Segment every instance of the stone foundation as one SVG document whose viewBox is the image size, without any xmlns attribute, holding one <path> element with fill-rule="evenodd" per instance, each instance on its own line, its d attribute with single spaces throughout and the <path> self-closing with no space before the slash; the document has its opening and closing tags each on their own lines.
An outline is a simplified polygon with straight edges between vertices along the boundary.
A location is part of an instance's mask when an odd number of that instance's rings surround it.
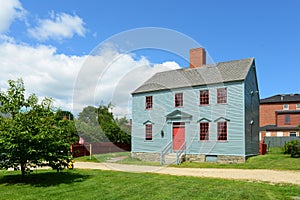
<svg viewBox="0 0 300 200">
<path fill-rule="evenodd" d="M 158 153 L 152 153 L 136 152 L 131 152 L 131 157 L 134 158 L 140 159 L 140 160 L 148 162 L 160 162 L 160 154 Z"/>
<path fill-rule="evenodd" d="M 225 164 L 231 164 L 236 163 L 234 164 L 241 163 L 245 163 L 246 159 L 245 157 L 241 156 L 223 155 L 217 155 L 216 158 L 216 163 Z M 184 154 L 183 160 L 186 162 L 206 162 L 206 155 L 196 154 L 186 154 L 185 156 Z"/>
<path fill-rule="evenodd" d="M 245 157 L 241 156 L 236 156 L 224 155 L 220 155 L 218 156 L 217 157 L 217 162 L 223 164 L 232 164 L 245 163 L 246 159 Z"/>
<path fill-rule="evenodd" d="M 216 155 L 216 163 L 225 164 L 232 164 L 245 163 L 246 159 L 247 158 L 242 156 L 224 155 Z M 148 162 L 160 162 L 160 154 L 158 153 L 154 153 L 136 152 L 131 152 L 131 157 L 134 158 L 140 159 L 140 160 Z M 187 155 L 182 155 L 182 162 L 206 162 L 206 155 L 198 154 L 185 154 Z"/>
</svg>

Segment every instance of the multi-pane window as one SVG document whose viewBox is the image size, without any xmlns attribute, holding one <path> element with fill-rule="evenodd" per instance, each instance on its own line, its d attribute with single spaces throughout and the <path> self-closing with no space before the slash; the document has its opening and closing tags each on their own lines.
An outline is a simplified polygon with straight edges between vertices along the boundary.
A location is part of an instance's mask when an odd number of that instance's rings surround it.
<svg viewBox="0 0 300 200">
<path fill-rule="evenodd" d="M 289 105 L 288 104 L 284 104 L 283 106 L 283 110 L 289 110 Z"/>
<path fill-rule="evenodd" d="M 287 115 L 285 117 L 285 124 L 288 124 L 286 125 L 290 124 L 290 117 L 291 116 Z"/>
<path fill-rule="evenodd" d="M 148 140 L 152 140 L 152 124 L 146 124 L 145 127 L 145 131 L 146 135 L 145 133 L 145 139 Z"/>
<path fill-rule="evenodd" d="M 217 126 L 218 140 L 221 141 L 226 141 L 227 139 L 227 122 L 219 122 L 218 121 Z"/>
<path fill-rule="evenodd" d="M 200 141 L 207 140 L 209 140 L 209 123 L 207 122 L 201 122 L 200 125 Z"/>
<path fill-rule="evenodd" d="M 151 96 L 146 96 L 145 107 L 147 109 L 152 109 L 153 103 L 153 97 Z"/>
<path fill-rule="evenodd" d="M 300 104 L 296 104 L 296 109 L 299 110 L 300 110 Z"/>
<path fill-rule="evenodd" d="M 183 93 L 175 93 L 175 107 L 183 107 Z"/>
<path fill-rule="evenodd" d="M 200 93 L 200 105 L 208 105 L 209 103 L 209 90 L 201 90 Z"/>
<path fill-rule="evenodd" d="M 218 88 L 217 91 L 217 103 L 219 104 L 223 104 L 227 103 L 227 88 Z"/>
</svg>

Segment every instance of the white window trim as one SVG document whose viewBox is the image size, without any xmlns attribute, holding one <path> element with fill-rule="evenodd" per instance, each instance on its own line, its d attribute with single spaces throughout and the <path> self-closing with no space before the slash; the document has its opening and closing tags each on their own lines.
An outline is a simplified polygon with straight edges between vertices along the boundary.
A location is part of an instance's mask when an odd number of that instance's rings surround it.
<svg viewBox="0 0 300 200">
<path fill-rule="evenodd" d="M 283 104 L 283 110 L 289 110 L 289 104 Z M 285 108 L 285 105 L 287 105 L 287 108 Z"/>
</svg>

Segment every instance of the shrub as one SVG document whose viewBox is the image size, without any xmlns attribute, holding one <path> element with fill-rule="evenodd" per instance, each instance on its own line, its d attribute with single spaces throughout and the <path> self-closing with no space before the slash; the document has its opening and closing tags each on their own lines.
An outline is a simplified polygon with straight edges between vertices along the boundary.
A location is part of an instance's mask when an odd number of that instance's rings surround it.
<svg viewBox="0 0 300 200">
<path fill-rule="evenodd" d="M 287 154 L 291 154 L 291 157 L 294 158 L 299 158 L 300 156 L 300 144 L 297 140 L 293 140 L 285 144 L 284 149 L 284 153 Z"/>
</svg>

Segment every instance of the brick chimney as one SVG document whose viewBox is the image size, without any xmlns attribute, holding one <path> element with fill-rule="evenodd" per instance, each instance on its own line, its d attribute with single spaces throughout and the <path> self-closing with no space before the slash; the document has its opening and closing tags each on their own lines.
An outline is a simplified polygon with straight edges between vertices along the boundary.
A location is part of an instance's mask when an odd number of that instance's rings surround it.
<svg viewBox="0 0 300 200">
<path fill-rule="evenodd" d="M 204 48 L 193 48 L 195 49 L 190 49 L 190 68 L 196 68 L 201 67 L 206 64 L 206 52 Z"/>
</svg>

